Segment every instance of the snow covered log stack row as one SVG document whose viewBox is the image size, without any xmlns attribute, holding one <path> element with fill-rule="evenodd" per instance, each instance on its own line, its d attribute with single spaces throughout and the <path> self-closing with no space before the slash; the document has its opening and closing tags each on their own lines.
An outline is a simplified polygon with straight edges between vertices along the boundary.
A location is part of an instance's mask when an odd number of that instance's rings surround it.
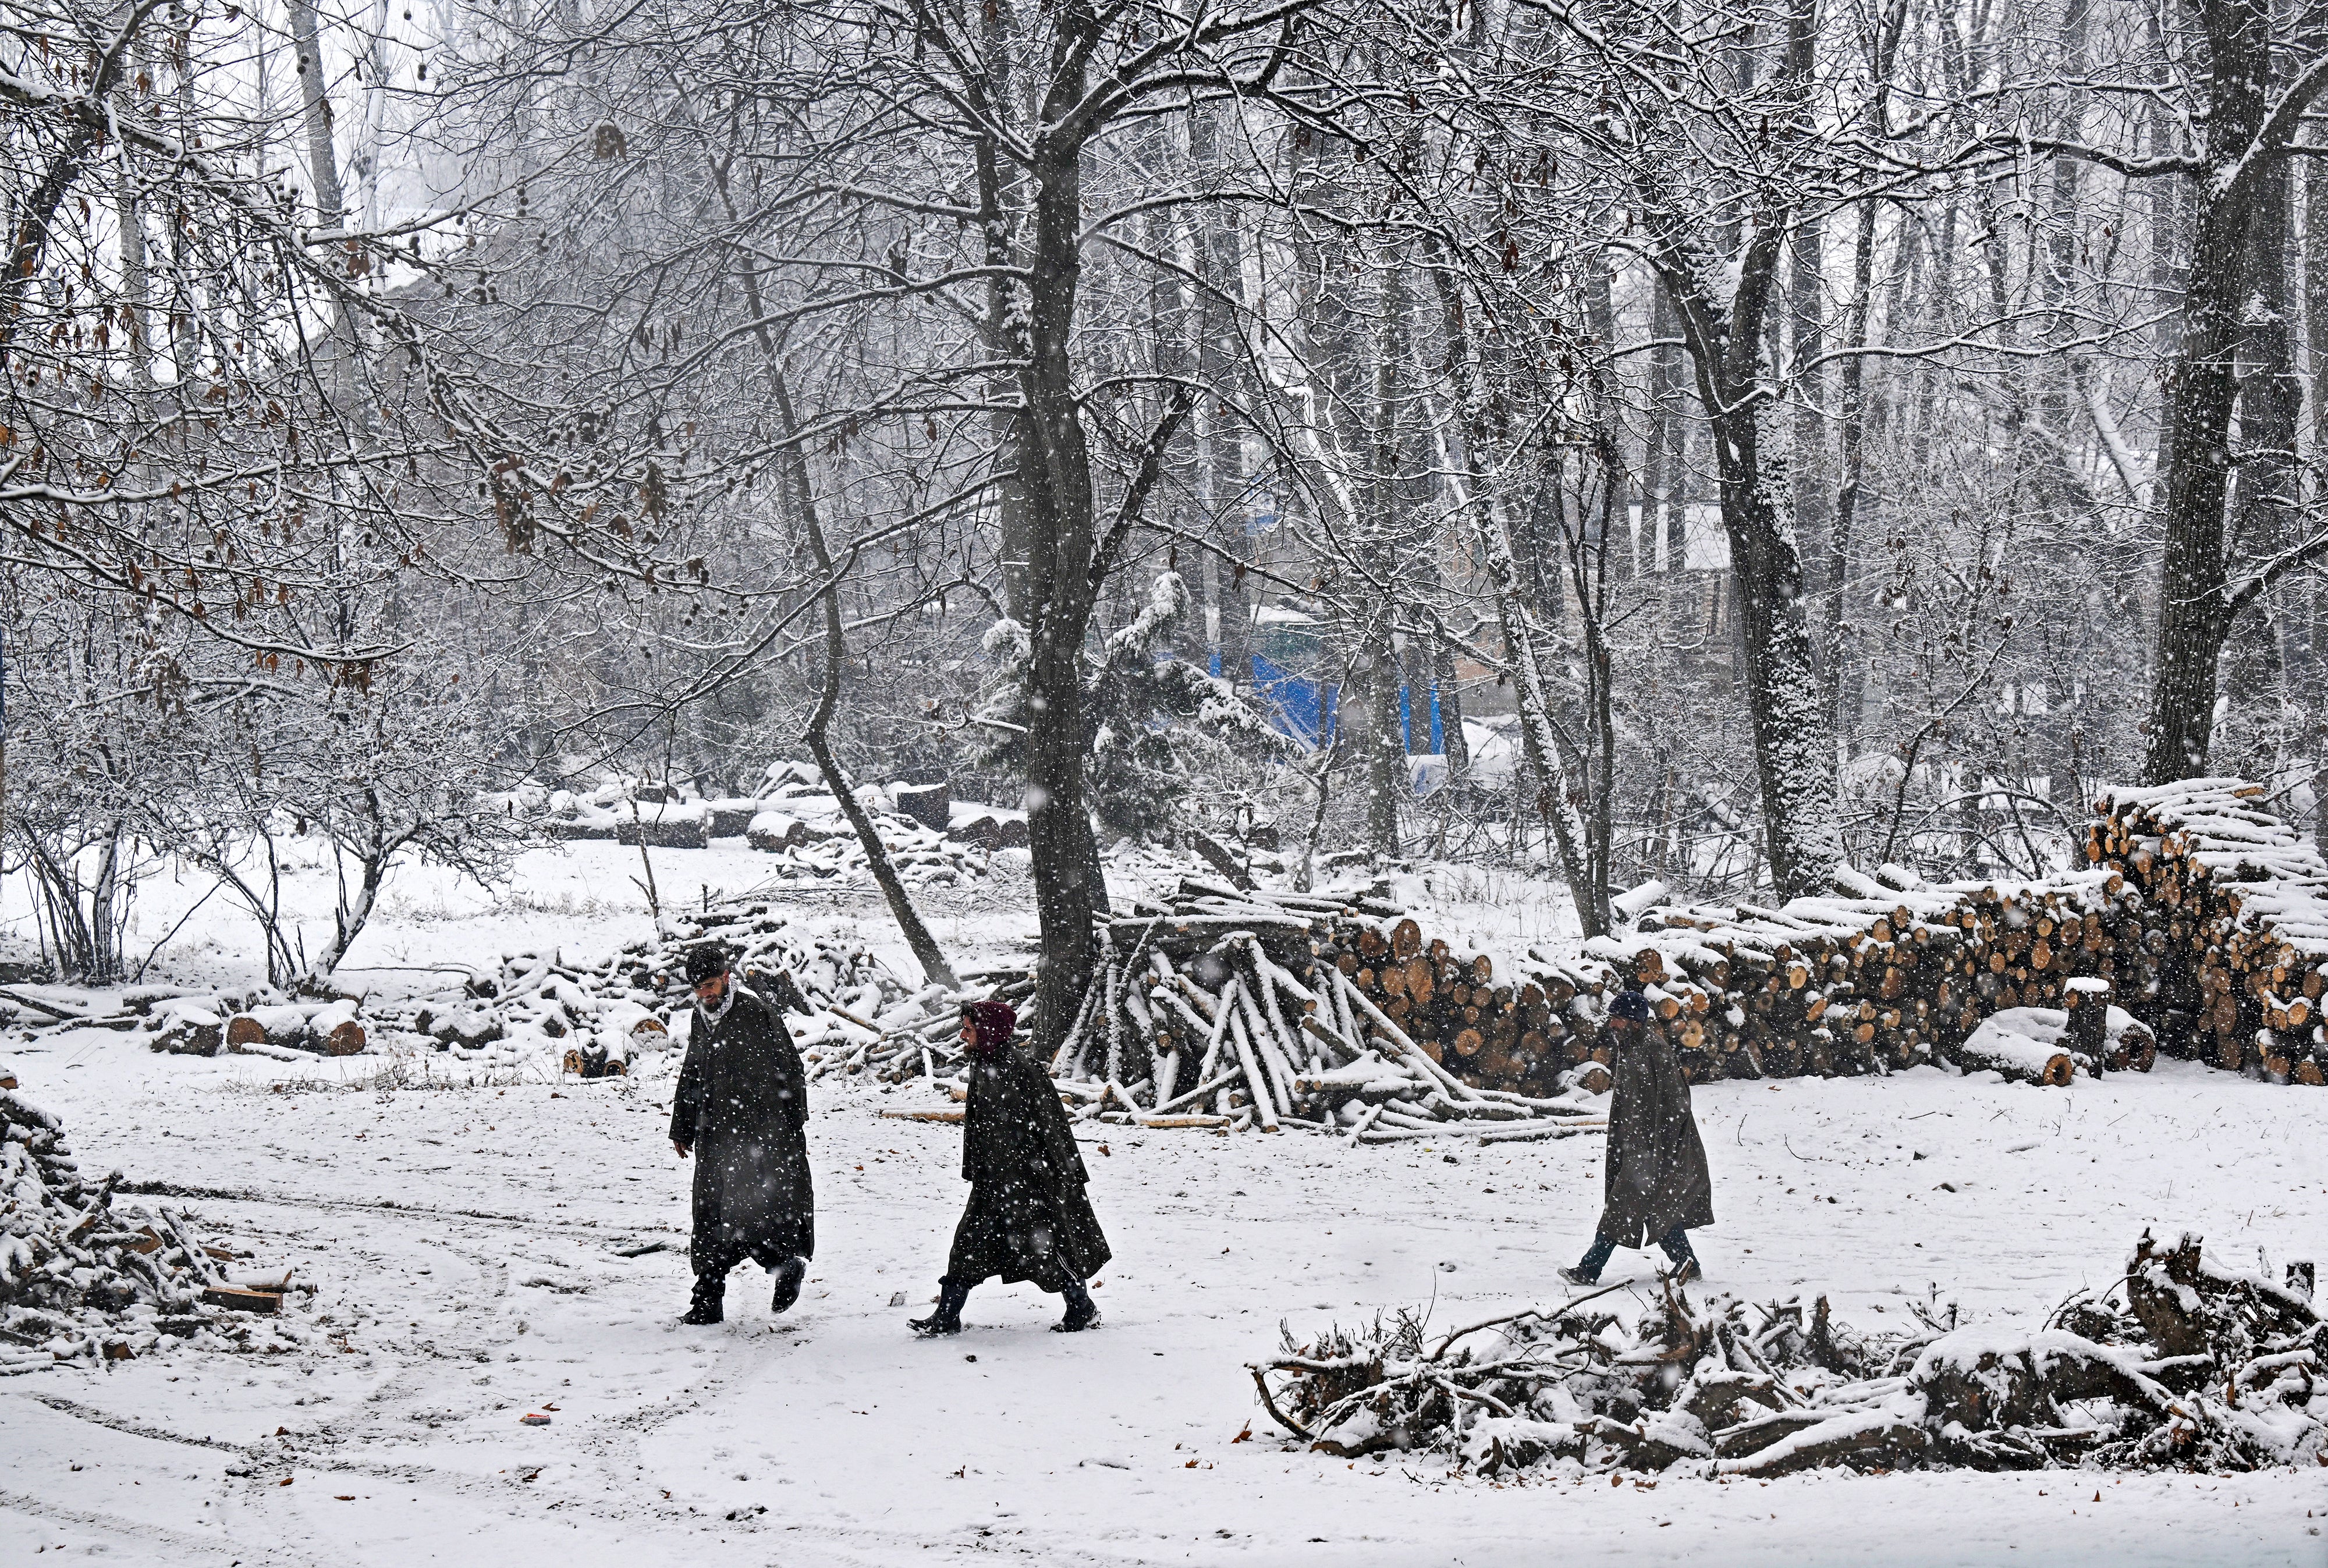
<svg viewBox="0 0 2328 1568">
<path fill-rule="evenodd" d="M 370 1038 L 356 1001 L 351 999 L 292 1000 L 263 989 L 256 992 L 170 998 L 146 1014 L 144 1026 L 152 1032 L 148 1047 L 160 1053 L 211 1056 L 221 1053 L 256 1055 L 295 1060 L 305 1056 L 350 1056 L 363 1052 Z"/>
<path fill-rule="evenodd" d="M 812 764 L 786 761 L 772 765 L 753 797 L 682 799 L 692 788 L 627 778 L 609 779 L 588 792 L 540 790 L 511 797 L 512 807 L 537 812 L 541 832 L 553 839 L 611 840 L 655 848 L 706 849 L 714 839 L 740 837 L 774 859 L 768 873 L 778 882 L 869 884 L 866 854 L 838 799 Z M 953 809 L 945 785 L 902 784 L 858 786 L 855 797 L 872 818 L 900 878 L 912 887 L 965 885 L 986 876 L 993 850 L 1028 844 L 1024 813 L 989 807 Z"/>
<path fill-rule="evenodd" d="M 1629 1325 L 1595 1292 L 1551 1310 L 1515 1312 L 1432 1338 L 1414 1312 L 1356 1333 L 1330 1330 L 1304 1344 L 1287 1329 L 1281 1354 L 1250 1366 L 1265 1409 L 1286 1431 L 1338 1457 L 1422 1449 L 1491 1477 L 1554 1462 L 1572 1470 L 1648 1470 L 1766 1479 L 1813 1469 L 2192 1469 L 2220 1472 L 2319 1462 L 2328 1451 L 2328 1384 L 2321 1345 L 2328 1329 L 2305 1293 L 2205 1262 L 2195 1236 L 2162 1248 L 2145 1233 L 2125 1270 L 2126 1306 L 2112 1303 L 2117 1288 L 2067 1302 L 2041 1329 L 1957 1326 L 1954 1308 L 1920 1307 L 1918 1329 L 1863 1337 L 1832 1320 L 1826 1299 L 1760 1305 L 1718 1295 L 1696 1305 L 1668 1282 L 1657 1304 Z"/>
<path fill-rule="evenodd" d="M 2328 1081 L 2328 1032 L 2320 1015 L 2328 981 L 2328 864 L 2317 849 L 2260 804 L 2266 788 L 2239 779 L 2206 777 L 2154 788 L 2114 790 L 2098 800 L 2086 852 L 2090 862 L 2123 875 L 2145 897 L 2155 985 L 2149 1019 L 2173 1048 L 2187 1048 L 2228 1069 L 2255 1068 L 2277 1078 L 2317 1085 Z"/>
<path fill-rule="evenodd" d="M 2123 876 L 2104 868 L 2036 886 L 1929 886 L 1892 867 L 1878 880 L 1846 873 L 1836 893 L 1770 907 L 1658 909 L 1632 934 L 1499 959 L 1434 940 L 1412 918 L 1372 895 L 1239 892 L 1187 878 L 1171 906 L 1113 923 L 1100 987 L 1060 1067 L 1063 1076 L 1104 1088 L 1125 1113 L 1214 1094 L 1209 1113 L 1308 1120 L 1317 1108 L 1299 1105 L 1304 1083 L 1338 1066 L 1338 1050 L 1372 1052 L 1446 1091 L 1540 1102 L 1609 1086 L 1606 1006 L 1617 990 L 1639 987 L 1693 1079 L 1884 1073 L 1935 1060 L 2040 1083 L 2066 1083 L 2076 1068 L 2147 1070 L 2157 1052 L 2153 1032 L 2114 995 L 2137 1004 L 2154 989 L 2144 897 Z M 1209 1079 L 1234 1075 L 1225 1101 Z"/>
<path fill-rule="evenodd" d="M 240 1321 L 215 1310 L 223 1307 L 274 1312 L 282 1290 L 263 1291 L 227 1272 L 231 1253 L 195 1238 L 185 1217 L 164 1207 L 135 1206 L 117 1199 L 117 1175 L 95 1181 L 81 1175 L 55 1118 L 14 1092 L 0 1091 L 0 1376 L 33 1371 L 69 1359 L 127 1359 L 152 1347 L 163 1334 L 186 1338 L 211 1331 L 223 1342 L 245 1336 Z"/>
<path fill-rule="evenodd" d="M 1926 884 L 1900 868 L 1883 867 L 1873 879 L 1845 871 L 1834 896 L 1794 899 L 1782 907 L 1661 909 L 1643 917 L 1636 936 L 1588 941 L 1583 948 L 1649 991 L 1694 1078 L 1869 1074 L 1938 1061 L 2043 1082 L 2063 1082 L 2075 1057 L 2070 1017 L 2081 1006 L 2101 1015 L 2084 1048 L 2089 1058 L 2098 1039 L 2103 1068 L 2148 1069 L 2156 1043 L 2131 1009 L 2109 1007 L 2111 996 L 2138 1000 L 2148 993 L 2152 970 L 2142 895 L 2116 872 L 2101 869 L 2038 884 Z M 1993 1017 L 2011 1014 L 2002 1028 L 1984 1028 Z"/>
<path fill-rule="evenodd" d="M 776 808 L 754 816 L 746 837 L 752 848 L 774 857 L 767 874 L 775 881 L 843 886 L 871 886 L 869 863 L 860 840 L 845 822 L 821 824 Z M 902 882 L 913 888 L 968 885 L 984 878 L 990 867 L 990 854 L 985 839 L 956 838 L 907 817 L 881 811 L 873 817 L 885 849 Z"/>
</svg>

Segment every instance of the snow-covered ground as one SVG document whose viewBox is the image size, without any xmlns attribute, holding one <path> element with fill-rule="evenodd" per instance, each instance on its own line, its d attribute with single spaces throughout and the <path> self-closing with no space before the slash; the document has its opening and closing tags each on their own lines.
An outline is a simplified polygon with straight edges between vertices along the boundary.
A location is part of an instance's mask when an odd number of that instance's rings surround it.
<svg viewBox="0 0 2328 1568">
<path fill-rule="evenodd" d="M 398 1564 L 463 1561 L 902 1564 L 992 1556 L 1039 1563 L 1543 1563 L 1547 1562 L 2328 1563 L 2328 1470 L 2245 1476 L 1824 1475 L 1772 1482 L 1478 1483 L 1426 1457 L 1351 1464 L 1288 1446 L 1257 1410 L 1244 1363 L 1270 1353 L 1280 1332 L 1422 1303 L 1443 1324 L 1564 1294 L 1553 1272 L 1582 1250 L 1598 1206 L 1600 1147 L 1592 1139 L 1497 1147 L 1352 1146 L 1306 1136 L 1086 1129 L 1086 1159 L 1117 1254 L 1097 1291 L 1105 1328 L 1074 1338 L 1046 1333 L 1057 1304 L 1024 1286 L 974 1293 L 960 1339 L 915 1342 L 903 1326 L 931 1298 L 961 1198 L 956 1128 L 880 1117 L 919 1094 L 821 1082 L 810 1140 L 820 1182 L 819 1253 L 802 1304 L 773 1319 L 757 1271 L 738 1270 L 725 1326 L 683 1329 L 687 1172 L 664 1141 L 670 1079 L 381 1091 L 375 1062 L 155 1057 L 122 1035 L 85 1030 L 6 1051 L 32 1098 L 61 1114 L 85 1166 L 178 1185 L 211 1228 L 313 1281 L 311 1349 L 268 1358 L 169 1350 L 104 1370 L 62 1369 L 0 1382 L 0 1564 L 64 1550 L 134 1563 Z M 2227 1263 L 2328 1258 L 2328 1097 L 2165 1063 L 2154 1074 L 2047 1091 L 1922 1070 L 1891 1079 L 1714 1084 L 1696 1091 L 1722 1223 L 1699 1239 L 1713 1287 L 1765 1299 L 1825 1291 L 1845 1319 L 1877 1328 L 1935 1286 L 1972 1318 L 2036 1319 L 2073 1289 L 2110 1280 L 2143 1227 L 2198 1230 Z M 359 960 L 379 965 L 467 962 L 546 942 L 610 943 L 643 933 L 642 900 L 611 852 L 544 859 L 512 897 L 432 907 L 427 888 L 396 900 Z M 1023 888 L 998 887 L 940 908 L 940 934 L 973 959 L 1005 953 L 1030 925 Z M 1473 924 L 1522 934 L 1535 910 L 1483 887 Z M 825 900 L 814 917 L 887 936 L 863 900 Z"/>
</svg>

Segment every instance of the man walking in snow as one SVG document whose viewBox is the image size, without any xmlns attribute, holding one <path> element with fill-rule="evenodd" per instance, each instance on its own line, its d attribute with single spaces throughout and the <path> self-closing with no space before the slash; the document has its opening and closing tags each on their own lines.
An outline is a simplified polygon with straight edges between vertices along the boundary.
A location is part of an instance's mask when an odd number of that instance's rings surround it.
<svg viewBox="0 0 2328 1568">
<path fill-rule="evenodd" d="M 1088 1178 L 1056 1088 L 1044 1068 L 1010 1044 L 1017 1016 L 1006 1004 L 988 1001 L 965 1004 L 962 1037 L 970 1059 L 970 1084 L 965 1109 L 962 1175 L 972 1184 L 969 1203 L 956 1230 L 936 1311 L 908 1325 L 919 1336 L 960 1333 L 962 1309 L 972 1286 L 999 1274 L 1005 1282 L 1029 1282 L 1065 1298 L 1066 1310 L 1055 1331 L 1075 1332 L 1097 1326 L 1100 1315 L 1084 1282 L 1106 1263 L 1112 1253 L 1084 1191 Z"/>
<path fill-rule="evenodd" d="M 1710 1175 L 1704 1148 L 1691 1109 L 1689 1086 L 1669 1040 L 1651 1022 L 1647 1000 L 1639 991 L 1620 992 L 1610 1007 L 1606 1037 L 1611 1041 L 1615 1080 L 1610 1113 L 1604 1177 L 1604 1208 L 1591 1247 L 1576 1267 L 1560 1270 L 1562 1278 L 1577 1286 L 1594 1284 L 1616 1247 L 1639 1249 L 1654 1239 L 1671 1259 L 1676 1282 L 1686 1282 L 1701 1272 L 1686 1232 L 1713 1224 Z"/>
<path fill-rule="evenodd" d="M 738 1263 L 750 1258 L 775 1278 L 772 1310 L 781 1313 L 796 1302 L 814 1244 L 812 1188 L 805 1145 L 806 1076 L 798 1053 L 775 1010 L 732 975 L 725 948 L 714 941 L 689 950 L 685 973 L 695 992 L 696 1012 L 674 1101 L 670 1137 L 680 1158 L 698 1157 L 693 1186 L 690 1260 L 695 1277 L 692 1301 L 681 1322 L 700 1326 L 722 1321 L 726 1275 Z"/>
</svg>

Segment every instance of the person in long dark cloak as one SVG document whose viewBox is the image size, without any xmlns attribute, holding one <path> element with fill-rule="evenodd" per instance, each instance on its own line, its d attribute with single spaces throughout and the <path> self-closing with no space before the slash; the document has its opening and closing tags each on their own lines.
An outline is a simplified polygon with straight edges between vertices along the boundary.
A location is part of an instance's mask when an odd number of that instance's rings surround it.
<svg viewBox="0 0 2328 1568">
<path fill-rule="evenodd" d="M 1686 1282 L 1701 1272 L 1687 1232 L 1713 1224 L 1710 1174 L 1702 1141 L 1691 1109 L 1689 1086 L 1670 1042 L 1650 1022 L 1647 998 L 1629 990 L 1614 999 L 1608 1025 L 1615 1067 L 1604 1175 L 1604 1208 L 1591 1247 L 1574 1268 L 1560 1270 L 1563 1279 L 1578 1285 L 1594 1284 L 1616 1247 L 1640 1249 L 1653 1239 L 1669 1257 L 1677 1281 Z"/>
<path fill-rule="evenodd" d="M 1066 1310 L 1056 1331 L 1075 1332 L 1095 1327 L 1101 1317 L 1084 1284 L 1112 1255 L 1085 1192 L 1088 1178 L 1056 1088 L 1046 1070 L 1010 1044 L 1017 1015 L 1001 1002 L 967 1003 L 962 1036 L 970 1059 L 970 1084 L 965 1109 L 962 1175 L 972 1185 L 969 1202 L 955 1232 L 936 1312 L 908 1324 L 920 1336 L 959 1333 L 962 1309 L 972 1286 L 998 1275 L 1006 1282 L 1028 1282 L 1065 1299 Z"/>
<path fill-rule="evenodd" d="M 670 1137 L 681 1160 L 696 1154 L 690 1254 L 696 1282 L 683 1323 L 699 1325 L 721 1322 L 727 1274 L 747 1258 L 774 1276 L 773 1310 L 782 1313 L 796 1302 L 814 1246 L 813 1196 L 804 1134 L 807 1108 L 805 1074 L 798 1053 L 776 1011 L 731 974 L 726 950 L 714 942 L 689 951 L 686 973 L 695 993 L 697 1010 L 673 1103 Z"/>
</svg>

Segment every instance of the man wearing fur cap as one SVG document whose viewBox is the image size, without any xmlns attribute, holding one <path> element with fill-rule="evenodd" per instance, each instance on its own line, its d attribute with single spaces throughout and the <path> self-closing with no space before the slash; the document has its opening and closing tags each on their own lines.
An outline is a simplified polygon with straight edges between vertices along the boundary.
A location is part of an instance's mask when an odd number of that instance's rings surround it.
<svg viewBox="0 0 2328 1568">
<path fill-rule="evenodd" d="M 1088 1177 L 1055 1085 L 1044 1068 L 1011 1044 L 1017 1016 L 1005 1003 L 983 1001 L 964 1004 L 962 1036 L 969 1058 L 970 1083 L 964 1116 L 963 1177 L 972 1184 L 968 1205 L 955 1233 L 936 1312 L 908 1324 L 919 1336 L 958 1334 L 962 1310 L 972 1287 L 998 1274 L 1007 1282 L 1029 1282 L 1065 1298 L 1066 1312 L 1056 1330 L 1073 1333 L 1097 1326 L 1100 1315 L 1084 1284 L 1111 1257 L 1111 1250 L 1085 1194 Z"/>
<path fill-rule="evenodd" d="M 703 1325 L 721 1322 L 726 1276 L 737 1263 L 749 1258 L 775 1278 L 772 1309 L 780 1314 L 796 1302 L 814 1244 L 812 1188 L 803 1133 L 807 1112 L 804 1069 L 797 1051 L 774 1009 L 735 978 L 724 946 L 709 941 L 688 951 L 685 973 L 695 995 L 696 1012 L 673 1104 L 670 1138 L 681 1160 L 695 1152 L 690 1254 L 696 1285 L 683 1324 Z"/>
</svg>

